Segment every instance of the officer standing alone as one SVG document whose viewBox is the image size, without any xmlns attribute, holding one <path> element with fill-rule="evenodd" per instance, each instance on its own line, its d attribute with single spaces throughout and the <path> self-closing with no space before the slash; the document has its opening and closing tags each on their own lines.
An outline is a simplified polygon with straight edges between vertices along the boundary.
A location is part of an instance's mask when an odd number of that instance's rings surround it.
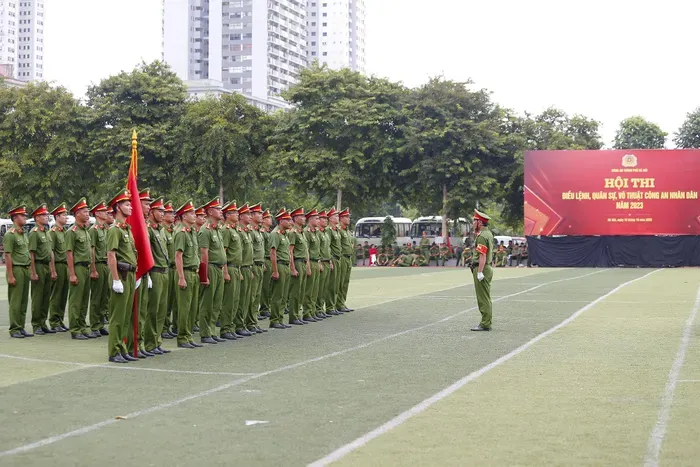
<svg viewBox="0 0 700 467">
<path fill-rule="evenodd" d="M 492 233 L 488 228 L 488 222 L 491 218 L 485 214 L 475 210 L 474 217 L 473 229 L 476 235 L 475 244 L 472 258 L 471 267 L 474 278 L 475 290 L 478 305 L 482 318 L 479 325 L 471 329 L 473 331 L 490 331 L 491 327 L 492 313 L 492 303 L 490 290 L 493 274 L 492 263 L 494 247 L 494 238 Z"/>
</svg>

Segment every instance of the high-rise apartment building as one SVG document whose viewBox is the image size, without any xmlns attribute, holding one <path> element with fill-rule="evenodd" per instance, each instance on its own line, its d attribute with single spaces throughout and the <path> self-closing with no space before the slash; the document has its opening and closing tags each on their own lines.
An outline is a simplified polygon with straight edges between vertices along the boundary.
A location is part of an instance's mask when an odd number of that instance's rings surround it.
<svg viewBox="0 0 700 467">
<path fill-rule="evenodd" d="M 365 11 L 364 0 L 307 0 L 307 29 L 308 59 L 309 63 L 317 61 L 321 64 L 327 64 L 331 69 L 349 68 L 355 71 L 365 72 Z"/>
<path fill-rule="evenodd" d="M 307 64 L 306 43 L 306 0 L 163 0 L 163 57 L 181 79 L 190 82 L 197 80 L 207 80 L 211 83 L 221 82 L 224 89 L 238 92 L 260 99 L 274 99 L 284 90 L 296 82 L 298 74 Z"/>
<path fill-rule="evenodd" d="M 24 81 L 40 80 L 44 78 L 44 61 L 43 57 L 44 41 L 44 1 L 5 0 L 0 0 L 0 68 L 4 75 Z"/>
</svg>

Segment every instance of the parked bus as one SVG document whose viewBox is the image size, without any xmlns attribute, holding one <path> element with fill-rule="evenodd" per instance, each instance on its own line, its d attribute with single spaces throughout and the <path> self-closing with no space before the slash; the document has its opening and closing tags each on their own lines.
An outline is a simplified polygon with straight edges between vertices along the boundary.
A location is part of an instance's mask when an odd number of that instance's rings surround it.
<svg viewBox="0 0 700 467">
<path fill-rule="evenodd" d="M 366 217 L 358 220 L 355 226 L 355 234 L 358 244 L 364 245 L 365 240 L 371 245 L 381 245 L 381 229 L 386 217 Z M 387 216 L 393 220 L 396 231 L 396 242 L 400 245 L 410 241 L 409 232 L 412 224 L 411 219 L 399 217 Z"/>
<path fill-rule="evenodd" d="M 415 241 L 418 246 L 422 237 L 422 232 L 425 231 L 428 237 L 433 242 L 439 245 L 445 243 L 445 239 L 442 232 L 442 216 L 430 216 L 426 217 L 419 217 L 412 222 L 410 233 L 411 241 Z M 464 238 L 470 233 L 470 225 L 466 218 L 458 218 L 456 222 L 451 219 L 446 220 L 450 239 L 451 246 L 459 246 L 463 244 Z"/>
</svg>

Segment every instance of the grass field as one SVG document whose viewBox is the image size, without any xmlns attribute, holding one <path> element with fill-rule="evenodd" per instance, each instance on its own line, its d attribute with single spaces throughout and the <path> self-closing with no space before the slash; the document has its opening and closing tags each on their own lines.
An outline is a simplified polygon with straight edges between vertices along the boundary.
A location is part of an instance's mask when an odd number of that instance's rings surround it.
<svg viewBox="0 0 700 467">
<path fill-rule="evenodd" d="M 107 364 L 106 340 L 74 341 L 64 334 L 10 340 L 7 331 L 6 284 L 0 287 L 0 465 L 216 465 L 581 465 L 700 465 L 700 336 L 696 316 L 700 302 L 700 272 L 694 269 L 498 269 L 494 281 L 494 330 L 488 334 L 468 331 L 479 321 L 471 278 L 463 268 L 358 268 L 353 271 L 349 303 L 356 312 L 309 325 L 193 350 L 177 350 L 172 340 L 165 343 L 173 353 L 125 365 Z"/>
</svg>

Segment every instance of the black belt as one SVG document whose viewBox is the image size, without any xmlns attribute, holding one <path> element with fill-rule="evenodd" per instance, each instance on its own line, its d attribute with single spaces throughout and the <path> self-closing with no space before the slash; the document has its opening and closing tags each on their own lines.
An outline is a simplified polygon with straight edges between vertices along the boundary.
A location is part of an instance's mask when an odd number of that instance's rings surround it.
<svg viewBox="0 0 700 467">
<path fill-rule="evenodd" d="M 329 259 L 321 259 L 322 262 L 330 263 L 333 260 Z"/>
<path fill-rule="evenodd" d="M 302 262 L 306 263 L 307 261 L 306 259 L 300 258 L 295 258 L 294 262 Z"/>
<path fill-rule="evenodd" d="M 191 272 L 198 272 L 198 267 L 192 267 L 188 268 L 182 268 L 186 271 Z"/>
<path fill-rule="evenodd" d="M 289 266 L 290 263 L 288 261 L 284 261 L 278 260 L 277 263 L 280 264 L 287 266 Z"/>
<path fill-rule="evenodd" d="M 117 270 L 120 272 L 131 272 L 136 270 L 136 266 L 134 266 L 126 262 L 117 261 Z"/>
<path fill-rule="evenodd" d="M 30 267 L 30 265 L 23 265 L 13 264 L 13 267 L 18 267 L 25 268 L 25 269 Z"/>
<path fill-rule="evenodd" d="M 319 258 L 310 258 L 310 261 L 317 262 L 322 260 Z"/>
<path fill-rule="evenodd" d="M 156 272 L 162 274 L 166 274 L 168 271 L 168 269 L 166 268 L 152 267 L 150 271 L 148 272 Z"/>
<path fill-rule="evenodd" d="M 256 261 L 253 263 L 257 266 L 262 266 L 264 265 L 264 261 Z"/>
<path fill-rule="evenodd" d="M 226 266 L 226 263 L 207 263 L 211 266 L 219 268 L 224 268 L 222 267 Z"/>
<path fill-rule="evenodd" d="M 90 266 L 90 262 L 77 262 L 73 264 L 75 265 L 73 266 L 77 266 L 88 267 Z"/>
<path fill-rule="evenodd" d="M 231 267 L 240 268 L 240 266 L 233 263 L 227 263 L 227 266 Z"/>
<path fill-rule="evenodd" d="M 44 261 L 36 260 L 35 258 L 35 264 L 48 265 L 50 264 L 50 261 Z"/>
<path fill-rule="evenodd" d="M 248 269 L 252 268 L 252 265 L 243 265 L 238 268 L 240 269 Z"/>
<path fill-rule="evenodd" d="M 105 260 L 103 261 L 96 261 L 96 264 L 107 264 L 107 261 Z"/>
</svg>

